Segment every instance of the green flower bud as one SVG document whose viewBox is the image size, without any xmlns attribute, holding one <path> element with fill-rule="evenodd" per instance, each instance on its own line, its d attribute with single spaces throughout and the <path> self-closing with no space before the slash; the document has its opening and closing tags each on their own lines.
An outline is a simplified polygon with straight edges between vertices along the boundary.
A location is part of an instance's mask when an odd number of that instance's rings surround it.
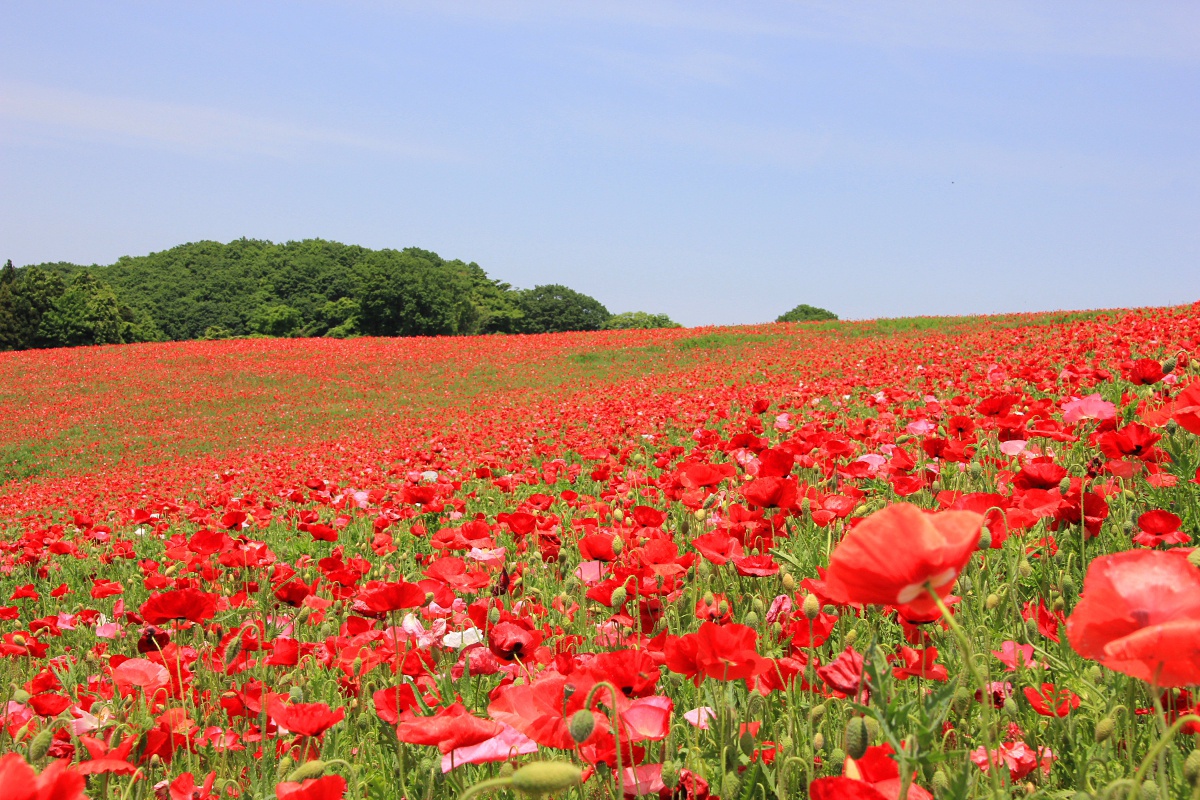
<svg viewBox="0 0 1200 800">
<path fill-rule="evenodd" d="M 826 707 L 822 704 L 819 704 L 812 707 L 809 712 L 809 718 L 813 725 L 818 725 L 825 715 L 826 711 Z"/>
<path fill-rule="evenodd" d="M 935 796 L 941 798 L 949 792 L 950 786 L 950 782 L 948 776 L 944 771 L 939 769 L 934 774 L 931 783 Z"/>
<path fill-rule="evenodd" d="M 985 608 L 990 611 L 998 607 L 1002 599 L 995 593 L 990 593 L 985 600 Z"/>
<path fill-rule="evenodd" d="M 856 642 L 858 637 L 858 633 L 857 629 L 851 629 L 846 635 L 844 641 L 847 646 L 852 646 Z"/>
<path fill-rule="evenodd" d="M 836 748 L 830 753 L 829 760 L 829 772 L 833 775 L 840 775 L 843 771 L 846 754 L 841 748 Z"/>
<path fill-rule="evenodd" d="M 623 550 L 623 538 L 619 537 L 615 537 L 612 543 L 611 548 L 614 554 L 619 556 Z"/>
<path fill-rule="evenodd" d="M 795 591 L 797 584 L 795 577 L 791 573 L 785 572 L 782 576 L 782 584 L 785 590 L 790 593 Z"/>
<path fill-rule="evenodd" d="M 855 759 L 861 758 L 866 752 L 869 745 L 867 729 L 862 717 L 851 717 L 846 726 L 844 740 L 845 750 L 848 756 Z"/>
<path fill-rule="evenodd" d="M 1170 374 L 1177 368 L 1177 359 L 1173 356 L 1166 358 L 1162 363 L 1162 370 L 1164 374 Z"/>
<path fill-rule="evenodd" d="M 824 750 L 826 745 L 826 741 L 824 736 L 821 732 L 817 732 L 813 738 L 813 748 L 816 753 Z"/>
<path fill-rule="evenodd" d="M 680 768 L 678 762 L 672 760 L 664 763 L 661 770 L 661 779 L 664 785 L 669 789 L 674 789 L 679 785 L 680 777 Z"/>
<path fill-rule="evenodd" d="M 1183 774 L 1185 778 L 1192 787 L 1200 786 L 1200 749 L 1196 749 L 1191 752 L 1185 761 L 1183 769 Z"/>
<path fill-rule="evenodd" d="M 1068 494 L 1070 490 L 1071 484 L 1070 476 L 1064 476 L 1061 480 L 1059 484 L 1059 488 L 1060 494 L 1064 495 Z"/>
<path fill-rule="evenodd" d="M 543 761 L 528 764 L 515 771 L 509 779 L 511 787 L 522 794 L 537 797 L 549 793 L 566 790 L 581 783 L 582 773 L 580 768 L 571 763 L 559 761 Z"/>
<path fill-rule="evenodd" d="M 754 628 L 759 624 L 759 616 L 755 611 L 751 610 L 744 615 L 744 624 L 749 627 Z"/>
<path fill-rule="evenodd" d="M 303 689 L 298 685 L 293 685 L 289 690 L 289 698 L 292 703 L 304 703 L 304 696 Z"/>
<path fill-rule="evenodd" d="M 596 728 L 594 714 L 591 710 L 585 709 L 581 709 L 573 714 L 569 722 L 569 731 L 572 738 L 577 744 L 582 744 L 591 736 Z"/>
<path fill-rule="evenodd" d="M 1109 739 L 1115 731 L 1116 725 L 1115 720 L 1111 717 L 1105 717 L 1096 724 L 1094 731 L 1094 738 L 1097 743 L 1101 743 Z"/>
<path fill-rule="evenodd" d="M 276 769 L 276 776 L 278 780 L 283 780 L 284 776 L 289 772 L 294 762 L 289 755 L 285 755 L 277 762 Z"/>
<path fill-rule="evenodd" d="M 986 526 L 981 529 L 981 531 L 977 546 L 977 550 L 986 550 L 990 548 L 993 540 L 990 530 Z"/>
<path fill-rule="evenodd" d="M 739 739 L 739 747 L 744 755 L 748 757 L 755 751 L 755 741 L 753 735 L 747 730 Z"/>
<path fill-rule="evenodd" d="M 1158 787 L 1156 783 L 1153 780 L 1147 779 L 1142 784 L 1140 792 L 1140 796 L 1142 800 L 1155 800 L 1159 796 Z"/>
<path fill-rule="evenodd" d="M 53 740 L 53 730 L 50 728 L 45 728 L 36 735 L 29 745 L 29 761 L 33 764 L 38 764 L 46 757 Z"/>
<path fill-rule="evenodd" d="M 881 733 L 881 727 L 877 719 L 873 717 L 864 717 L 864 722 L 868 737 L 868 744 L 874 743 L 880 740 Z"/>
<path fill-rule="evenodd" d="M 623 586 L 619 586 L 612 592 L 610 606 L 613 609 L 619 609 L 623 607 L 627 599 L 627 589 Z"/>
<path fill-rule="evenodd" d="M 735 771 L 727 771 L 721 782 L 721 794 L 722 798 L 729 798 L 732 800 L 738 797 L 741 781 Z"/>
<path fill-rule="evenodd" d="M 804 598 L 802 609 L 806 618 L 810 620 L 814 620 L 821 614 L 821 605 L 819 600 L 815 594 L 809 594 Z"/>
<path fill-rule="evenodd" d="M 501 614 L 499 609 L 493 606 L 488 613 L 488 619 L 491 624 L 498 624 L 501 618 Z"/>
<path fill-rule="evenodd" d="M 1033 568 L 1027 559 L 1022 558 L 1018 566 L 1018 570 L 1022 577 L 1030 577 L 1033 573 Z"/>
<path fill-rule="evenodd" d="M 301 782 L 305 780 L 318 778 L 324 775 L 327 765 L 326 761 L 318 760 L 314 760 L 303 763 L 287 775 L 286 781 L 291 782 Z"/>
<path fill-rule="evenodd" d="M 1200 569 L 1200 548 L 1192 550 L 1187 557 L 1188 562 L 1194 566 Z"/>
</svg>

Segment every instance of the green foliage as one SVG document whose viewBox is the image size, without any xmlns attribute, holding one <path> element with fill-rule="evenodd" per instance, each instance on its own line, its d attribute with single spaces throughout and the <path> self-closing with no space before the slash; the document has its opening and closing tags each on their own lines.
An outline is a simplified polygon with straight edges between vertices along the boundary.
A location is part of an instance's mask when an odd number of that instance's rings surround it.
<svg viewBox="0 0 1200 800">
<path fill-rule="evenodd" d="M 490 278 L 477 263 L 444 259 L 432 252 L 416 248 L 377 250 L 317 239 L 281 243 L 241 238 L 227 244 L 205 240 L 138 257 L 123 257 L 111 265 L 82 266 L 59 261 L 5 272 L 0 283 L 0 349 L 123 341 L 210 339 L 252 336 L 401 336 L 536 333 L 580 330 L 679 327 L 666 316 L 637 312 L 612 316 L 598 300 L 556 284 L 521 290 Z M 75 289 L 41 329 L 41 320 L 84 272 L 93 280 Z"/>
<path fill-rule="evenodd" d="M 651 314 L 646 312 L 639 311 L 635 312 L 625 312 L 611 316 L 600 328 L 607 330 L 640 329 L 678 328 L 683 327 L 664 314 Z"/>
<path fill-rule="evenodd" d="M 519 294 L 519 306 L 524 315 L 520 332 L 531 333 L 546 333 L 570 331 L 597 331 L 612 315 L 599 301 L 561 285 L 539 285 Z"/>
<path fill-rule="evenodd" d="M 837 320 L 838 316 L 828 310 L 806 304 L 801 304 L 778 317 L 775 322 L 804 322 L 830 320 Z"/>
</svg>

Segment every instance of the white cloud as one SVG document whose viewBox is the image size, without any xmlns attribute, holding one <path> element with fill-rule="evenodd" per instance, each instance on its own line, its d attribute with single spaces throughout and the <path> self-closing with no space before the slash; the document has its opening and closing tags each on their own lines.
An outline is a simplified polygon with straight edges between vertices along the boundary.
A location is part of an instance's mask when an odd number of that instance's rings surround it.
<svg viewBox="0 0 1200 800">
<path fill-rule="evenodd" d="M 451 150 L 394 138 L 336 128 L 325 128 L 255 116 L 218 108 L 187 104 L 91 94 L 72 90 L 12 81 L 0 81 L 0 120 L 13 127 L 20 124 L 54 135 L 142 145 L 148 144 L 191 154 L 215 156 L 250 155 L 292 159 L 318 147 L 368 151 L 397 158 L 448 161 L 460 158 Z"/>
</svg>

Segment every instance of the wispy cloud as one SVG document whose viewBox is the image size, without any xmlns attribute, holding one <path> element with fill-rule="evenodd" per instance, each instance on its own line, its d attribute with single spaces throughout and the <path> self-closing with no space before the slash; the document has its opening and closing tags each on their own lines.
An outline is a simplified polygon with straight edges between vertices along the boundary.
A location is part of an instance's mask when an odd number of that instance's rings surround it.
<svg viewBox="0 0 1200 800">
<path fill-rule="evenodd" d="M 13 81 L 0 81 L 0 118 L 9 128 L 21 124 L 54 136 L 93 139 L 143 146 L 147 144 L 178 152 L 219 157 L 248 155 L 287 159 L 299 157 L 315 149 L 342 149 L 371 152 L 400 159 L 459 160 L 461 156 L 448 148 L 417 143 L 398 137 L 381 136 L 266 118 L 208 106 L 92 94 L 73 90 Z"/>
<path fill-rule="evenodd" d="M 1050 4 L 1036 0 L 912 0 L 900 3 L 883 0 L 821 0 L 732 3 L 709 0 L 607 0 L 603 2 L 560 0 L 440 0 L 434 4 L 412 0 L 356 0 L 355 4 L 386 13 L 432 15 L 464 21 L 535 26 L 575 23 L 673 30 L 729 36 L 836 41 L 874 46 L 967 51 L 974 53 L 1008 53 L 1200 61 L 1200 6 L 1193 2 L 1130 3 L 1123 0 L 1062 0 Z"/>
</svg>

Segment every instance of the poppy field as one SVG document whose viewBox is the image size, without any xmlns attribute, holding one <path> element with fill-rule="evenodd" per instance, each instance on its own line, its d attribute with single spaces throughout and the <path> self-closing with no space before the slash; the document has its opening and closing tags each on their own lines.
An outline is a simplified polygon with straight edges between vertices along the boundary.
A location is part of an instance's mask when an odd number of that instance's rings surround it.
<svg viewBox="0 0 1200 800">
<path fill-rule="evenodd" d="M 1200 798 L 1200 393 L 1200 304 L 1164 309 L 471 338 L 193 341 L 0 354 L 0 799 L 403 800 L 501 796 L 682 799 Z"/>
</svg>

